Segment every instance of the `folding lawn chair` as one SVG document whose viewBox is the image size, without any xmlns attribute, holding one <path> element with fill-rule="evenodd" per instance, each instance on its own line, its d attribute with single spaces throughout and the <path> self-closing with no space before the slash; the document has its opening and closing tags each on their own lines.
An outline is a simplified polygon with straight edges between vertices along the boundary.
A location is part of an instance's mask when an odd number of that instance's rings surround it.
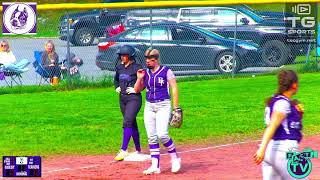
<svg viewBox="0 0 320 180">
<path fill-rule="evenodd" d="M 42 51 L 34 51 L 34 55 L 35 61 L 33 63 L 34 69 L 35 67 L 35 72 L 40 75 L 39 87 L 42 83 L 45 83 L 46 82 L 50 84 L 50 78 L 49 74 L 44 68 L 42 65 L 41 61 L 41 57 Z"/>
<path fill-rule="evenodd" d="M 15 84 L 21 86 L 22 84 L 22 73 L 26 72 L 28 70 L 27 66 L 31 63 L 27 60 L 26 59 L 22 60 L 16 64 L 12 64 L 8 66 L 4 66 L 3 64 L 0 64 L 0 68 L 2 73 L 3 73 L 4 77 L 3 78 L 8 86 L 11 87 Z"/>
</svg>

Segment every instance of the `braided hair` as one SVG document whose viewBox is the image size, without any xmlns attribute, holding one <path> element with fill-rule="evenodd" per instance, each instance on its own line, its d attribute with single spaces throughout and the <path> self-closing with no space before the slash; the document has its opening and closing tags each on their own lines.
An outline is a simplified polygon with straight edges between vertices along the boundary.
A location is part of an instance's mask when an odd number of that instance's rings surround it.
<svg viewBox="0 0 320 180">
<path fill-rule="evenodd" d="M 291 88 L 293 84 L 298 82 L 298 77 L 295 71 L 291 70 L 281 70 L 278 75 L 278 89 L 275 95 L 273 96 L 281 95 L 286 91 L 287 91 Z M 271 102 L 272 97 L 270 97 L 266 99 L 266 103 L 268 106 Z"/>
</svg>

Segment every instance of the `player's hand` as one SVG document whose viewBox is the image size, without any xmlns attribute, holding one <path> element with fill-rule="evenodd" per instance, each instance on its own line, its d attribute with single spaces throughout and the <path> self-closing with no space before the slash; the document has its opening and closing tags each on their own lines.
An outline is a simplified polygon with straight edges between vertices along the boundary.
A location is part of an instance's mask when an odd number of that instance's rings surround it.
<svg viewBox="0 0 320 180">
<path fill-rule="evenodd" d="M 121 91 L 121 88 L 119 87 L 117 87 L 115 91 L 118 93 L 122 92 Z"/>
<path fill-rule="evenodd" d="M 256 164 L 258 165 L 263 161 L 265 153 L 263 149 L 261 148 L 259 148 L 256 153 L 255 153 L 253 157 Z"/>
<path fill-rule="evenodd" d="M 133 87 L 127 87 L 126 92 L 128 94 L 133 94 L 131 93 L 135 94 L 136 92 Z"/>
<path fill-rule="evenodd" d="M 145 71 L 143 69 L 139 69 L 137 72 L 137 78 L 141 78 L 140 79 L 144 78 L 145 74 Z"/>
</svg>

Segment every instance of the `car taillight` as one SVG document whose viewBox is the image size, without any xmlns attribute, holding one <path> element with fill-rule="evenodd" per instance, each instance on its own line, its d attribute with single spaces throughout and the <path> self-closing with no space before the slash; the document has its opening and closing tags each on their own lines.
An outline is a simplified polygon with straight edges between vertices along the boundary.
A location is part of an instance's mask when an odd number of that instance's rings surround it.
<svg viewBox="0 0 320 180">
<path fill-rule="evenodd" d="M 105 50 L 109 48 L 111 46 L 115 44 L 116 43 L 111 41 L 109 42 L 102 42 L 98 44 L 99 51 L 100 50 Z"/>
</svg>

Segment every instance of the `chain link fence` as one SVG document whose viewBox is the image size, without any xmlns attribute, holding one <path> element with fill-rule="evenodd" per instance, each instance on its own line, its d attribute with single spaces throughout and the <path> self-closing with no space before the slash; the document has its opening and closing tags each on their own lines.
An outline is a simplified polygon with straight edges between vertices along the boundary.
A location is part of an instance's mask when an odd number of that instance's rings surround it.
<svg viewBox="0 0 320 180">
<path fill-rule="evenodd" d="M 298 69 L 306 63 L 317 62 L 316 45 L 315 25 L 311 27 L 311 23 L 319 21 L 317 17 L 313 20 L 291 19 L 287 17 L 296 17 L 296 13 L 291 10 L 297 4 L 269 4 L 248 6 L 243 5 L 200 7 L 187 7 L 124 9 L 93 9 L 86 11 L 75 10 L 71 11 L 61 10 L 39 11 L 37 15 L 37 36 L 2 36 L 1 39 L 7 39 L 11 49 L 17 60 L 28 59 L 30 63 L 27 71 L 20 74 L 17 78 L 21 78 L 21 85 L 33 85 L 40 84 L 41 77 L 48 78 L 38 73 L 34 63 L 36 51 L 44 51 L 46 42 L 51 39 L 55 46 L 55 50 L 59 57 L 59 66 L 64 68 L 60 80 L 74 78 L 75 71 L 80 73 L 80 79 L 88 79 L 97 80 L 106 76 L 112 77 L 114 73 L 114 68 L 118 60 L 116 52 L 121 45 L 128 44 L 134 46 L 137 51 L 136 61 L 144 65 L 144 53 L 149 47 L 159 49 L 161 64 L 171 67 L 177 75 L 188 76 L 197 75 L 201 76 L 208 75 L 219 78 L 238 76 L 248 76 L 275 71 L 283 66 Z M 13 76 L 7 74 L 0 82 L 0 86 L 20 84 L 12 80 Z M 73 54 L 81 59 L 81 63 L 73 63 Z M 316 3 L 312 5 L 314 13 L 309 15 L 313 17 L 317 15 Z M 42 81 L 42 84 L 49 84 L 51 81 Z"/>
</svg>

